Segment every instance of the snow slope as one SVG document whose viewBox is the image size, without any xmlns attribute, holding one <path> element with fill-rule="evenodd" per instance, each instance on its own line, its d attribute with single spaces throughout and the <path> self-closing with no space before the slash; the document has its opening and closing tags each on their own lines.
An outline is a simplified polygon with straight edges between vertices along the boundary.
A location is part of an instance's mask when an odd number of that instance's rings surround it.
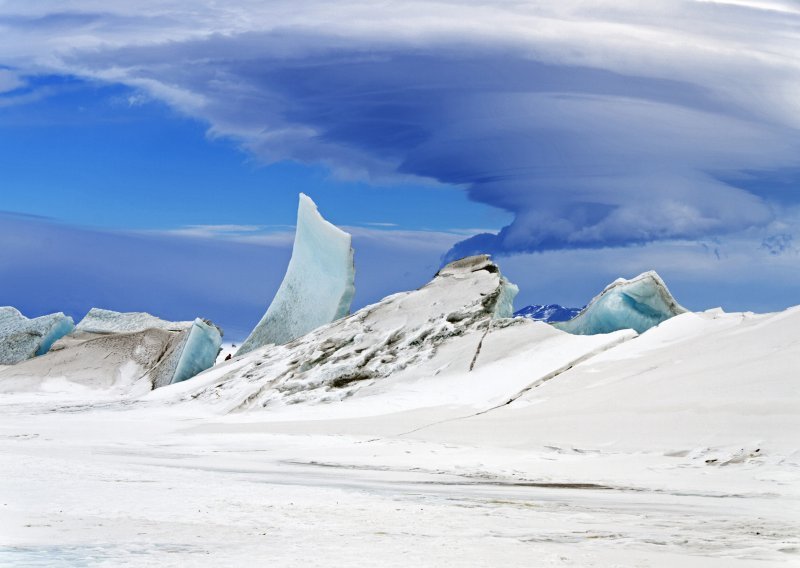
<svg viewBox="0 0 800 568">
<path fill-rule="evenodd" d="M 758 567 L 798 565 L 800 551 L 800 307 L 774 314 L 708 312 L 679 314 L 640 334 L 628 329 L 608 334 L 573 335 L 541 322 L 502 318 L 512 291 L 487 257 L 475 257 L 447 267 L 422 289 L 393 296 L 281 346 L 267 346 L 214 367 L 191 380 L 113 402 L 71 398 L 58 393 L 22 392 L 0 398 L 0 564 L 13 566 L 142 565 L 239 566 L 263 560 L 271 566 L 537 566 Z"/>
</svg>

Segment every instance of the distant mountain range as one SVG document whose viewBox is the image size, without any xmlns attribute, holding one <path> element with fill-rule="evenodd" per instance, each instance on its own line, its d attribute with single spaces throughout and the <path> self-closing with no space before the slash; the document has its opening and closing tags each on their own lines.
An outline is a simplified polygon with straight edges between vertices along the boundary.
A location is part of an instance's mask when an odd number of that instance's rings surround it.
<svg viewBox="0 0 800 568">
<path fill-rule="evenodd" d="M 533 304 L 525 307 L 515 312 L 513 316 L 523 316 L 534 320 L 548 322 L 558 322 L 570 320 L 578 314 L 584 308 L 568 308 L 555 304 L 541 305 Z"/>
</svg>

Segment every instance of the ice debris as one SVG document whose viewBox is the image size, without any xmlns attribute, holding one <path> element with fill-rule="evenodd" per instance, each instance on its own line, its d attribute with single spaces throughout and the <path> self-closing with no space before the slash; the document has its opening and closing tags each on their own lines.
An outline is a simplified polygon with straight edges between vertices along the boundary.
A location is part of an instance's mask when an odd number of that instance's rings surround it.
<svg viewBox="0 0 800 568">
<path fill-rule="evenodd" d="M 427 361 L 453 340 L 470 335 L 470 345 L 473 352 L 488 331 L 506 326 L 532 323 L 519 319 L 502 319 L 512 314 L 511 302 L 517 288 L 501 275 L 497 266 L 485 254 L 460 260 L 443 267 L 430 282 L 418 290 L 394 294 L 349 316 L 315 330 L 289 343 L 258 351 L 199 375 L 177 393 L 169 390 L 159 396 L 173 396 L 225 405 L 231 410 L 303 402 L 321 402 L 345 398 L 365 386 Z M 468 366 L 473 355 L 453 363 Z"/>
<path fill-rule="evenodd" d="M 284 279 L 266 313 L 239 349 L 236 356 L 241 355 L 268 344 L 284 344 L 324 325 L 346 316 L 349 312 L 354 293 L 354 261 L 351 236 L 324 219 L 310 197 L 300 193 L 296 231 L 292 254 Z"/>
<path fill-rule="evenodd" d="M 0 365 L 12 365 L 39 355 L 47 353 L 53 343 L 61 337 L 71 332 L 74 327 L 73 319 L 60 312 L 30 319 L 21 314 L 15 307 L 0 307 Z"/>
<path fill-rule="evenodd" d="M 198 319 L 187 322 L 169 322 L 145 313 L 121 313 L 108 310 L 92 309 L 73 331 L 57 340 L 46 355 L 8 367 L 0 369 L 0 392 L 39 390 L 48 380 L 55 379 L 99 390 L 125 392 L 144 391 L 184 381 L 214 365 L 222 340 L 222 331 L 209 321 Z"/>
<path fill-rule="evenodd" d="M 584 308 L 579 314 L 569 321 L 554 323 L 555 328 L 577 335 L 589 335 L 612 332 L 623 329 L 632 329 L 641 333 L 676 315 L 688 311 L 677 303 L 658 274 L 652 270 L 628 280 L 620 278 L 609 285 Z"/>
<path fill-rule="evenodd" d="M 164 320 L 145 312 L 119 312 L 98 308 L 92 308 L 76 326 L 76 331 L 96 333 L 111 333 L 134 332 L 142 331 L 146 329 L 161 329 L 177 331 L 188 329 L 193 325 L 193 321 L 183 321 L 175 322 Z"/>
</svg>

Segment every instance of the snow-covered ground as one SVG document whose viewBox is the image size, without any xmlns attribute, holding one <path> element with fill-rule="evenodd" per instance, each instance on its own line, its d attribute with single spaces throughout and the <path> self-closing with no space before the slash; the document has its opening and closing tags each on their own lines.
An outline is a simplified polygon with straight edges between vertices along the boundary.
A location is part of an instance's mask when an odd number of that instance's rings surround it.
<svg viewBox="0 0 800 568">
<path fill-rule="evenodd" d="M 286 378 L 270 378 L 284 359 L 256 351 L 182 384 L 164 387 L 143 398 L 111 399 L 97 391 L 28 392 L 0 398 L 0 564 L 4 566 L 297 566 L 680 566 L 715 567 L 799 565 L 800 557 L 800 307 L 776 314 L 684 313 L 638 336 L 624 331 L 602 336 L 573 336 L 530 320 L 485 332 L 477 318 L 426 354 L 385 376 L 377 374 L 347 396 L 288 399 Z M 243 411 L 237 400 L 242 391 L 214 388 L 221 376 L 245 386 L 259 367 L 269 388 L 258 395 L 271 403 Z M 370 319 L 353 319 L 318 333 L 321 344 Z M 408 294 L 371 309 L 370 314 L 420 298 Z M 291 380 L 323 384 L 302 373 Z M 313 352 L 311 338 L 294 347 Z M 358 333 L 359 340 L 370 344 L 370 334 Z"/>
</svg>

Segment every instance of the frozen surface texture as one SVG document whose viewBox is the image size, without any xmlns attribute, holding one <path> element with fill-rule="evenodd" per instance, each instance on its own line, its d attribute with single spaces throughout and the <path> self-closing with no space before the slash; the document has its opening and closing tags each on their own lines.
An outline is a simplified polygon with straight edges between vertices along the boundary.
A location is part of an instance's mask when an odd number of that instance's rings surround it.
<svg viewBox="0 0 800 568">
<path fill-rule="evenodd" d="M 797 565 L 800 548 L 800 390 L 800 307 L 773 314 L 709 312 L 680 314 L 640 335 L 631 329 L 596 335 L 572 335 L 537 320 L 496 318 L 509 292 L 495 265 L 485 257 L 472 257 L 447 266 L 421 290 L 394 295 L 283 345 L 267 346 L 223 363 L 192 379 L 150 392 L 155 381 L 151 363 L 162 360 L 163 382 L 172 378 L 191 334 L 154 329 L 142 332 L 95 335 L 90 342 L 73 334 L 44 356 L 0 370 L 0 387 L 25 378 L 7 376 L 58 358 L 47 391 L 0 396 L 0 528 L 0 566 L 241 566 L 266 557 L 272 566 L 296 566 L 299 558 L 311 566 L 469 566 L 763 568 Z M 130 348 L 118 364 L 120 385 L 136 380 L 141 392 L 127 388 L 115 401 L 60 377 L 96 364 L 95 380 L 113 381 L 106 358 Z"/>
<path fill-rule="evenodd" d="M 222 332 L 210 322 L 199 319 L 189 322 L 169 322 L 145 313 L 123 313 L 93 309 L 72 332 L 56 341 L 47 355 L 0 369 L 0 392 L 93 390 L 98 395 L 109 397 L 140 395 L 149 390 L 186 380 L 213 365 L 221 345 Z"/>
<path fill-rule="evenodd" d="M 164 320 L 145 312 L 119 312 L 97 308 L 92 308 L 88 313 L 76 326 L 77 331 L 96 333 L 111 333 L 138 332 L 147 329 L 159 329 L 179 331 L 189 329 L 194 323 L 190 321 L 174 322 Z"/>
<path fill-rule="evenodd" d="M 198 376 L 181 396 L 221 404 L 230 410 L 311 401 L 320 402 L 343 399 L 364 388 L 402 371 L 413 369 L 429 360 L 443 348 L 460 339 L 458 357 L 437 364 L 458 368 L 470 366 L 489 327 L 499 328 L 516 322 L 496 318 L 506 313 L 511 314 L 510 301 L 517 288 L 501 276 L 498 267 L 486 256 L 474 256 L 454 262 L 442 268 L 432 281 L 419 290 L 392 295 L 347 317 L 320 328 L 286 345 L 266 347 Z M 555 335 L 560 333 L 541 325 L 542 329 Z"/>
<path fill-rule="evenodd" d="M 585 307 L 579 314 L 569 321 L 554 323 L 555 327 L 573 334 L 588 335 L 607 333 L 623 329 L 633 329 L 640 334 L 674 316 L 687 312 L 672 296 L 663 281 L 655 271 L 649 271 L 629 280 L 619 279 L 608 286 Z"/>
<path fill-rule="evenodd" d="M 71 332 L 74 327 L 73 319 L 60 312 L 30 319 L 21 314 L 17 309 L 8 306 L 0 308 L 0 365 L 11 365 L 48 352 L 53 343 L 63 336 Z"/>
<path fill-rule="evenodd" d="M 514 313 L 514 316 L 525 317 L 537 321 L 542 321 L 547 323 L 568 321 L 579 314 L 582 308 L 569 308 L 554 304 L 542 305 L 534 304 L 522 308 Z"/>
<path fill-rule="evenodd" d="M 241 346 L 237 354 L 241 355 L 268 344 L 283 344 L 348 314 L 354 294 L 354 259 L 350 235 L 334 226 L 322 217 L 313 201 L 301 192 L 299 199 L 297 223 L 292 255 L 283 281 L 267 311 L 250 335 Z"/>
</svg>

